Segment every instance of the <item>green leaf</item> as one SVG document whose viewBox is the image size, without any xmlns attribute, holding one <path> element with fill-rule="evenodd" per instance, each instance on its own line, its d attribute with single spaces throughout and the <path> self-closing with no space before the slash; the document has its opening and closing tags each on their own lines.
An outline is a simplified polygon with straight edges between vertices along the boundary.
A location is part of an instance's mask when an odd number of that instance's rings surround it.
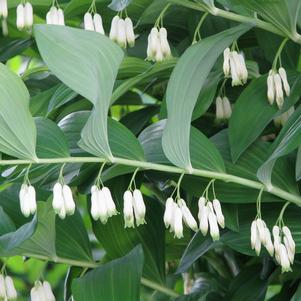
<svg viewBox="0 0 301 301">
<path fill-rule="evenodd" d="M 263 76 L 251 82 L 251 84 L 243 91 L 235 104 L 229 126 L 229 136 L 231 148 L 231 153 L 233 161 L 237 161 L 241 154 L 255 141 L 265 128 L 273 119 L 273 118 L 286 111 L 295 103 L 299 100 L 299 96 L 301 92 L 301 75 L 296 76 L 296 73 L 289 73 L 289 78 L 292 89 L 290 96 L 285 99 L 285 105 L 281 112 L 277 109 L 276 105 L 271 106 L 267 99 L 267 83 L 266 85 L 267 76 Z"/>
<path fill-rule="evenodd" d="M 56 123 L 48 119 L 40 117 L 35 119 L 37 130 L 37 146 L 36 150 L 39 158 L 49 158 L 66 157 L 70 157 L 68 145 L 65 137 L 63 133 Z"/>
<path fill-rule="evenodd" d="M 0 62 L 4 62 L 15 56 L 19 55 L 20 54 L 26 49 L 30 47 L 33 43 L 33 39 L 11 39 L 5 38 L 0 40 Z"/>
<path fill-rule="evenodd" d="M 277 159 L 288 154 L 300 146 L 301 140 L 301 105 L 299 107 L 285 124 L 280 133 L 272 145 L 269 151 L 269 155 L 268 159 L 260 168 L 257 173 L 257 177 L 266 185 L 269 187 L 273 186 L 271 180 L 273 168 Z"/>
<path fill-rule="evenodd" d="M 112 157 L 111 151 L 109 146 L 107 128 L 107 116 L 111 98 L 113 87 L 117 74 L 118 69 L 123 57 L 123 53 L 121 49 L 107 37 L 92 31 L 88 31 L 66 27 L 43 25 L 35 25 L 34 30 L 39 50 L 42 56 L 49 68 L 60 80 L 74 91 L 91 101 L 94 105 L 94 109 L 83 132 L 83 140 L 87 136 L 92 135 L 95 140 L 97 152 L 98 156 L 110 158 Z M 88 141 L 91 138 L 87 137 Z"/>
<path fill-rule="evenodd" d="M 167 107 L 168 117 L 162 140 L 164 152 L 170 161 L 177 166 L 190 170 L 192 169 L 190 155 L 189 147 L 190 129 L 193 110 L 200 92 L 207 77 L 219 56 L 228 45 L 248 30 L 250 27 L 241 25 L 236 27 L 202 40 L 198 43 L 192 46 L 182 55 L 173 72 L 168 85 L 167 92 Z"/>
<path fill-rule="evenodd" d="M 125 256 L 102 266 L 89 272 L 84 276 L 73 281 L 72 288 L 73 296 L 75 301 L 104 301 L 113 300 L 134 301 L 138 301 L 140 298 L 140 281 L 142 273 L 143 259 L 143 252 L 141 246 L 138 246 Z"/>
<path fill-rule="evenodd" d="M 111 0 L 113 1 L 109 4 L 109 8 L 110 8 L 115 11 L 119 12 L 125 9 L 132 1 L 133 0 Z"/>
<path fill-rule="evenodd" d="M 29 94 L 27 89 L 21 79 L 4 65 L 0 63 L 0 108 L 1 112 L 0 121 L 0 151 L 15 157 L 22 159 L 36 159 L 35 149 L 36 139 L 36 130 L 34 121 L 29 111 Z"/>
<path fill-rule="evenodd" d="M 290 300 L 291 301 L 297 301 L 301 299 L 301 285 L 299 284 L 298 288 L 294 295 L 293 296 Z"/>
<path fill-rule="evenodd" d="M 301 148 L 299 145 L 298 154 L 297 152 L 296 167 L 296 179 L 298 182 L 301 178 Z"/>
</svg>

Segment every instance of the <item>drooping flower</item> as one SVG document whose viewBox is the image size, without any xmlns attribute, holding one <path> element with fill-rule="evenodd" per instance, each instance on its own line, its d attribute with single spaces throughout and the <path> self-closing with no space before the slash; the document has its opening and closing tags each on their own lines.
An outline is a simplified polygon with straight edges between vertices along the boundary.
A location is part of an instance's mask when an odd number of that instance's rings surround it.
<svg viewBox="0 0 301 301">
<path fill-rule="evenodd" d="M 93 16 L 90 12 L 86 12 L 84 16 L 84 26 L 85 30 L 94 31 L 100 33 L 104 35 L 105 34 L 103 26 L 102 18 L 100 14 L 96 13 Z"/>
<path fill-rule="evenodd" d="M 16 16 L 16 23 L 17 27 L 19 30 L 23 30 L 25 26 L 25 8 L 23 4 L 19 4 L 17 7 Z"/>
<path fill-rule="evenodd" d="M 125 20 L 125 26 L 126 36 L 127 42 L 130 47 L 134 47 L 135 43 L 135 37 L 133 24 L 131 19 L 127 17 Z"/>
<path fill-rule="evenodd" d="M 171 226 L 173 218 L 174 210 L 173 211 L 174 205 L 174 201 L 171 197 L 167 199 L 165 207 L 164 218 L 164 223 L 166 228 L 169 228 Z"/>
<path fill-rule="evenodd" d="M 198 225 L 195 219 L 191 213 L 189 209 L 186 204 L 186 203 L 183 199 L 179 199 L 178 204 L 179 202 L 179 206 L 182 212 L 183 220 L 187 227 L 194 231 L 198 231 Z"/>
<path fill-rule="evenodd" d="M 217 218 L 218 224 L 219 224 L 221 228 L 225 228 L 225 220 L 224 216 L 222 212 L 221 205 L 218 199 L 214 199 L 212 203 L 213 203 L 213 206 L 215 214 Z"/>
<path fill-rule="evenodd" d="M 227 120 L 231 118 L 232 112 L 231 104 L 228 98 L 226 97 L 221 98 L 219 95 L 216 99 L 216 119 L 219 120 Z"/>
<path fill-rule="evenodd" d="M 64 26 L 65 24 L 64 13 L 62 9 L 60 8 L 55 7 L 57 6 L 52 6 L 46 16 L 46 23 L 50 25 L 60 25 Z"/>
<path fill-rule="evenodd" d="M 201 231 L 204 236 L 207 235 L 208 230 L 209 226 L 208 221 L 208 212 L 206 204 L 206 199 L 203 197 L 201 197 L 198 202 L 199 211 L 198 215 L 199 223 L 200 226 L 199 227 Z"/>
<path fill-rule="evenodd" d="M 118 15 L 117 15 L 115 16 L 114 16 L 111 22 L 111 26 L 110 30 L 109 37 L 112 41 L 117 42 L 118 30 L 118 25 L 119 19 L 120 19 Z"/>
<path fill-rule="evenodd" d="M 133 228 L 135 227 L 134 220 L 134 213 L 133 200 L 133 196 L 132 192 L 128 190 L 124 193 L 123 198 L 124 202 L 123 211 L 125 224 L 125 228 Z"/>
<path fill-rule="evenodd" d="M 55 301 L 56 299 L 53 293 L 50 283 L 46 281 L 43 282 L 43 287 L 44 293 L 46 297 L 46 300 L 44 301 L 48 300 L 46 301 Z"/>
<path fill-rule="evenodd" d="M 213 241 L 219 240 L 220 236 L 217 219 L 216 215 L 215 215 L 213 207 L 211 202 L 208 202 L 207 204 L 208 220 L 209 224 L 210 236 L 212 237 Z"/>
<path fill-rule="evenodd" d="M 17 300 L 17 292 L 14 285 L 13 280 L 10 276 L 5 276 L 1 274 L 0 275 L 0 300 L 2 300 L 7 301 L 5 300 L 12 301 Z"/>
<path fill-rule="evenodd" d="M 20 206 L 21 211 L 22 213 L 25 217 L 29 217 L 31 214 L 35 214 L 37 208 L 36 199 L 36 193 L 34 187 L 31 185 L 23 184 L 21 187 L 19 194 Z"/>
<path fill-rule="evenodd" d="M 135 218 L 137 227 L 138 226 L 146 223 L 145 221 L 146 207 L 144 203 L 143 197 L 141 191 L 137 189 L 136 188 L 133 192 L 133 203 Z"/>
<path fill-rule="evenodd" d="M 124 20 L 120 18 L 118 21 L 117 32 L 117 43 L 120 47 L 125 49 L 127 46 L 127 40 L 126 33 L 125 22 Z"/>
<path fill-rule="evenodd" d="M 7 0 L 0 0 L 0 17 L 4 17 L 2 18 L 7 19 L 8 15 L 8 11 Z"/>
<path fill-rule="evenodd" d="M 53 198 L 52 205 L 55 212 L 61 219 L 65 219 L 66 215 L 73 215 L 75 211 L 75 201 L 74 203 L 72 192 L 69 186 L 64 184 L 63 186 L 61 183 L 56 183 L 53 188 Z"/>
<path fill-rule="evenodd" d="M 31 290 L 30 294 L 31 298 L 31 301 L 54 301 L 56 300 L 51 288 L 50 284 L 46 281 L 45 280 L 42 284 L 40 281 L 36 281 L 34 286 Z"/>
<path fill-rule="evenodd" d="M 94 28 L 96 32 L 97 32 L 104 35 L 105 34 L 103 26 L 102 18 L 100 14 L 96 13 L 95 13 L 93 17 Z"/>
<path fill-rule="evenodd" d="M 30 2 L 26 2 L 25 4 L 19 4 L 17 7 L 17 12 L 16 10 L 17 17 L 16 24 L 18 29 L 20 30 L 27 29 L 31 29 L 31 28 L 33 24 L 33 8 Z"/>
<path fill-rule="evenodd" d="M 85 30 L 94 31 L 94 24 L 92 14 L 88 12 L 86 12 L 84 16 L 84 28 Z"/>
<path fill-rule="evenodd" d="M 183 238 L 183 223 L 182 219 L 183 217 L 181 208 L 176 204 L 174 211 L 174 216 L 173 229 L 175 237 L 179 239 Z"/>
</svg>

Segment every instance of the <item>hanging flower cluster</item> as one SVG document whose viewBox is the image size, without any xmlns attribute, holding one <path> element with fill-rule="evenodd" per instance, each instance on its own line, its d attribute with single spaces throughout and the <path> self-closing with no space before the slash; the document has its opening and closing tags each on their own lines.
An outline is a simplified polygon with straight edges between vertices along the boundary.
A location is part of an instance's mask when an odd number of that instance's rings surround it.
<svg viewBox="0 0 301 301">
<path fill-rule="evenodd" d="M 223 67 L 224 75 L 227 77 L 231 75 L 232 81 L 232 86 L 236 86 L 243 85 L 247 82 L 248 76 L 248 72 L 243 54 L 236 51 L 231 51 L 229 47 L 224 50 L 224 60 Z"/>
<path fill-rule="evenodd" d="M 27 183 L 22 184 L 19 194 L 20 208 L 22 213 L 25 217 L 29 217 L 31 214 L 35 214 L 36 210 L 37 210 L 36 195 L 35 189 L 29 182 Z"/>
<path fill-rule="evenodd" d="M 128 16 L 124 19 L 123 19 L 117 15 L 112 19 L 110 32 L 109 36 L 111 40 L 115 42 L 121 47 L 125 49 L 126 49 L 128 44 L 132 48 L 135 44 L 135 37 L 133 25 L 132 21 Z"/>
<path fill-rule="evenodd" d="M 167 32 L 166 28 L 162 27 L 158 29 L 157 27 L 153 27 L 148 37 L 147 55 L 147 59 L 151 61 L 158 62 L 162 62 L 162 61 L 171 57 L 171 51 L 168 40 L 167 36 Z"/>
<path fill-rule="evenodd" d="M 216 118 L 218 121 L 223 120 L 229 120 L 232 114 L 232 110 L 230 101 L 229 101 L 228 97 L 222 97 L 218 96 L 216 99 Z"/>
<path fill-rule="evenodd" d="M 84 26 L 85 30 L 94 31 L 95 31 L 104 35 L 105 34 L 103 26 L 102 18 L 100 14 L 96 13 L 93 14 L 89 12 L 86 12 L 84 16 Z"/>
<path fill-rule="evenodd" d="M 289 110 L 283 113 L 277 117 L 274 118 L 274 123 L 276 127 L 279 127 L 284 126 L 284 125 L 288 120 L 290 117 L 294 112 L 295 110 L 293 105 Z"/>
<path fill-rule="evenodd" d="M 284 101 L 284 91 L 287 97 L 288 96 L 290 95 L 290 87 L 287 79 L 287 75 L 285 69 L 281 66 L 278 71 L 278 73 L 274 69 L 270 70 L 269 75 L 267 79 L 267 85 L 268 89 L 267 94 L 269 103 L 273 106 L 275 99 L 279 109 L 281 109 L 283 105 Z"/>
<path fill-rule="evenodd" d="M 64 13 L 62 9 L 53 5 L 52 6 L 48 12 L 46 16 L 46 23 L 50 25 L 60 25 L 64 26 L 65 24 Z"/>
<path fill-rule="evenodd" d="M 12 278 L 9 276 L 5 276 L 1 274 L 0 275 L 0 300 L 8 301 L 12 301 L 17 300 L 17 292 L 14 285 Z"/>
<path fill-rule="evenodd" d="M 20 30 L 25 30 L 23 29 L 31 30 L 33 23 L 33 8 L 31 3 L 29 2 L 24 3 L 26 4 L 21 3 L 17 6 L 17 10 L 16 12 L 17 18 L 16 22 L 17 24 L 17 28 Z"/>
<path fill-rule="evenodd" d="M 31 290 L 30 294 L 31 298 L 31 301 L 55 301 L 56 299 L 53 293 L 50 285 L 49 282 L 45 281 L 43 283 L 39 281 L 37 281 L 36 280 L 35 285 Z"/>
</svg>

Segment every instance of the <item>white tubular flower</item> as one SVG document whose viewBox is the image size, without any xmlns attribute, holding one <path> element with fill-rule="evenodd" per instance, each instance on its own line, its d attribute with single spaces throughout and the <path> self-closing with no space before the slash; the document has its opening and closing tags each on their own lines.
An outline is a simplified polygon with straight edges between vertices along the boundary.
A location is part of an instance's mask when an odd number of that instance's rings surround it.
<svg viewBox="0 0 301 301">
<path fill-rule="evenodd" d="M 279 252 L 280 262 L 282 269 L 282 273 L 286 272 L 291 271 L 290 262 L 288 256 L 288 254 L 286 248 L 283 244 L 280 244 Z"/>
<path fill-rule="evenodd" d="M 10 276 L 6 276 L 5 279 L 5 287 L 7 300 L 13 301 L 17 299 L 17 292 L 14 285 L 13 280 Z"/>
<path fill-rule="evenodd" d="M 214 210 L 209 209 L 210 211 L 208 215 L 208 219 L 210 228 L 210 234 L 213 240 L 214 241 L 219 240 L 220 236 L 219 231 L 218 224 L 216 216 L 213 211 Z"/>
<path fill-rule="evenodd" d="M 6 294 L 5 279 L 4 277 L 1 273 L 0 275 L 0 300 L 5 300 L 6 298 Z"/>
<path fill-rule="evenodd" d="M 50 9 L 49 14 L 49 19 L 50 23 L 48 24 L 57 25 L 59 22 L 58 11 L 56 7 L 54 6 L 53 5 Z M 47 20 L 47 15 L 46 18 Z"/>
<path fill-rule="evenodd" d="M 65 204 L 58 213 L 59 218 L 61 219 L 65 219 L 66 217 L 66 213 Z"/>
<path fill-rule="evenodd" d="M 199 227 L 201 231 L 204 236 L 207 235 L 209 225 L 208 224 L 208 209 L 206 205 L 205 206 L 206 200 L 204 197 L 201 197 L 199 200 L 198 204 L 199 208 L 198 219 L 199 217 Z"/>
<path fill-rule="evenodd" d="M 65 208 L 67 216 L 68 215 L 73 215 L 75 211 L 75 204 L 73 198 L 72 192 L 69 186 L 67 185 L 63 185 L 63 193 Z"/>
<path fill-rule="evenodd" d="M 49 282 L 45 281 L 43 283 L 43 287 L 44 293 L 46 297 L 46 300 L 44 301 L 48 300 L 46 301 L 55 301 L 56 299 L 51 288 L 51 286 Z"/>
<path fill-rule="evenodd" d="M 223 120 L 224 118 L 224 114 L 223 101 L 221 97 L 219 95 L 216 99 L 216 120 Z"/>
<path fill-rule="evenodd" d="M 151 31 L 148 37 L 148 42 L 147 55 L 147 59 L 150 60 L 154 61 L 156 56 L 158 45 L 159 43 L 160 45 L 159 37 L 159 33 L 157 28 L 155 26 Z M 161 47 L 160 48 L 161 50 Z"/>
<path fill-rule="evenodd" d="M 85 12 L 84 19 L 84 28 L 85 30 L 94 31 L 94 24 L 93 19 L 91 13 L 87 12 L 86 14 Z"/>
<path fill-rule="evenodd" d="M 60 183 L 56 183 L 53 188 L 53 197 L 52 206 L 56 214 L 59 214 L 64 206 L 63 188 L 61 184 Z"/>
<path fill-rule="evenodd" d="M 105 198 L 106 205 L 107 209 L 108 216 L 111 217 L 118 214 L 117 213 L 116 206 L 114 202 L 110 191 L 109 188 L 105 187 L 103 187 L 102 190 L 104 194 Z"/>
<path fill-rule="evenodd" d="M 35 214 L 37 209 L 36 196 L 36 192 L 34 187 L 30 185 L 28 188 L 28 199 L 30 206 L 30 212 L 31 214 Z"/>
<path fill-rule="evenodd" d="M 141 191 L 137 189 L 135 189 L 133 193 L 133 204 L 136 221 L 136 225 L 138 226 L 146 223 L 145 219 L 146 209 L 146 208 Z"/>
<path fill-rule="evenodd" d="M 58 25 L 60 25 L 65 26 L 65 22 L 64 13 L 62 9 L 60 7 L 57 12 L 58 20 L 57 26 Z"/>
<path fill-rule="evenodd" d="M 94 13 L 93 20 L 95 31 L 99 33 L 104 35 L 105 34 L 103 26 L 102 17 L 101 18 L 100 14 L 96 13 L 95 15 Z"/>
<path fill-rule="evenodd" d="M 125 49 L 127 46 L 127 40 L 126 33 L 125 22 L 124 20 L 120 18 L 118 21 L 117 41 L 120 47 Z"/>
<path fill-rule="evenodd" d="M 224 50 L 223 57 L 224 55 L 223 70 L 225 76 L 229 76 L 230 74 L 230 53 L 231 53 L 229 48 L 227 48 Z"/>
<path fill-rule="evenodd" d="M 198 225 L 196 221 L 191 213 L 184 200 L 180 198 L 179 203 L 181 209 L 184 222 L 186 225 L 188 227 L 194 231 L 198 231 Z"/>
<path fill-rule="evenodd" d="M 183 217 L 182 212 L 179 206 L 175 204 L 176 205 L 175 208 L 173 228 L 175 237 L 179 239 L 183 238 L 183 226 L 182 219 Z"/>
<path fill-rule="evenodd" d="M 29 30 L 32 27 L 33 23 L 33 8 L 30 2 L 27 2 L 24 7 L 25 13 L 24 17 L 25 23 L 25 28 L 26 26 Z"/>
<path fill-rule="evenodd" d="M 275 89 L 274 80 L 274 76 L 273 72 L 270 72 L 270 73 L 267 79 L 267 90 L 268 88 L 267 94 L 268 100 L 271 105 L 273 105 L 275 98 Z"/>
<path fill-rule="evenodd" d="M 280 232 L 280 228 L 278 226 L 274 226 L 272 230 L 272 232 L 274 240 L 274 246 L 275 252 L 279 253 L 280 242 L 281 244 Z"/>
<path fill-rule="evenodd" d="M 131 192 L 132 191 L 126 191 L 123 196 L 124 204 L 123 211 L 125 224 L 125 228 L 134 228 L 134 220 L 133 201 L 133 196 Z"/>
<path fill-rule="evenodd" d="M 109 37 L 112 41 L 117 42 L 118 34 L 118 27 L 119 19 L 120 19 L 118 15 L 117 15 L 112 19 L 110 32 Z"/>
<path fill-rule="evenodd" d="M 131 19 L 127 17 L 125 20 L 125 27 L 127 43 L 128 43 L 130 47 L 134 47 L 135 43 L 135 36 L 134 31 L 133 24 Z"/>
<path fill-rule="evenodd" d="M 44 289 L 42 283 L 40 281 L 36 281 L 35 286 L 32 288 L 30 293 L 31 297 L 31 301 L 48 301 L 47 297 L 46 297 Z"/>
<path fill-rule="evenodd" d="M 289 247 L 293 254 L 295 254 L 295 243 L 292 236 L 291 232 L 287 226 L 283 226 L 285 227 L 282 227 L 282 231 L 284 235 L 287 239 Z"/>
<path fill-rule="evenodd" d="M 259 218 L 256 221 L 258 231 L 260 240 L 263 245 L 267 244 L 266 243 L 266 226 L 263 220 Z"/>
<path fill-rule="evenodd" d="M 171 57 L 171 51 L 168 40 L 167 35 L 167 31 L 163 26 L 159 31 L 159 37 L 161 48 L 162 53 L 165 59 Z"/>
<path fill-rule="evenodd" d="M 289 244 L 287 237 L 284 237 L 283 239 L 285 247 L 286 247 L 287 252 L 290 263 L 293 264 L 294 260 L 294 258 L 295 254 L 292 251 Z"/>
<path fill-rule="evenodd" d="M 213 205 L 214 211 L 216 215 L 218 223 L 222 229 L 223 228 L 225 227 L 225 221 L 224 216 L 222 212 L 221 205 L 219 201 L 220 200 L 214 199 L 213 201 Z"/>
<path fill-rule="evenodd" d="M 276 102 L 280 110 L 282 108 L 284 101 L 284 97 L 282 85 L 282 81 L 280 76 L 279 74 L 275 74 L 274 77 L 274 84 L 275 88 Z"/>
<path fill-rule="evenodd" d="M 248 71 L 246 65 L 245 59 L 243 54 L 241 53 L 239 53 L 237 57 L 237 59 L 239 62 L 239 73 L 241 77 L 242 82 L 245 84 L 247 82 L 248 78 Z"/>
<path fill-rule="evenodd" d="M 98 205 L 98 198 L 97 191 L 98 189 L 96 185 L 93 185 L 91 188 L 91 215 L 94 220 L 97 221 L 100 217 Z"/>
<path fill-rule="evenodd" d="M 16 22 L 17 27 L 19 30 L 23 30 L 25 26 L 25 9 L 23 5 L 24 4 L 20 4 L 17 6 L 16 15 L 17 15 Z"/>
<path fill-rule="evenodd" d="M 28 185 L 24 184 L 22 184 L 21 188 L 19 193 L 20 207 L 22 213 L 25 217 L 29 217 L 30 213 L 30 207 L 28 199 Z"/>
<path fill-rule="evenodd" d="M 234 51 L 230 53 L 230 65 L 232 81 L 232 86 L 238 86 L 242 84 L 238 73 L 236 60 L 235 59 L 238 54 L 236 51 Z"/>
<path fill-rule="evenodd" d="M 104 193 L 101 189 L 98 189 L 97 192 L 97 199 L 98 203 L 99 217 L 100 221 L 104 224 L 106 224 L 108 220 L 108 210 L 106 202 L 106 197 Z"/>
<path fill-rule="evenodd" d="M 8 13 L 7 0 L 0 0 L 0 17 L 4 17 L 2 18 L 6 19 L 8 15 Z"/>
<path fill-rule="evenodd" d="M 283 85 L 286 95 L 287 96 L 291 95 L 290 94 L 290 87 L 287 79 L 287 75 L 285 70 L 282 66 L 278 71 L 282 81 Z"/>
<path fill-rule="evenodd" d="M 165 205 L 164 220 L 165 227 L 168 228 L 172 223 L 172 219 L 174 212 L 174 202 L 172 198 L 168 198 Z"/>
<path fill-rule="evenodd" d="M 232 114 L 232 109 L 231 104 L 228 98 L 229 97 L 223 97 L 223 102 L 222 100 L 224 119 L 228 120 L 228 118 L 229 120 Z"/>
<path fill-rule="evenodd" d="M 259 256 L 261 251 L 261 242 L 259 236 L 259 232 L 257 235 L 257 237 L 255 245 L 255 251 L 257 256 Z M 258 230 L 256 231 L 258 232 Z"/>
<path fill-rule="evenodd" d="M 158 41 L 156 53 L 155 57 L 155 61 L 157 62 L 161 62 L 165 59 L 164 58 L 161 48 L 160 41 Z"/>
<path fill-rule="evenodd" d="M 268 228 L 265 228 L 266 235 L 265 239 L 266 243 L 265 242 L 265 247 L 270 255 L 271 256 L 275 255 L 274 254 L 274 246 L 272 241 L 270 232 Z"/>
<path fill-rule="evenodd" d="M 251 225 L 251 248 L 254 249 L 255 249 L 256 244 L 257 240 L 257 225 L 256 220 L 254 220 Z"/>
</svg>

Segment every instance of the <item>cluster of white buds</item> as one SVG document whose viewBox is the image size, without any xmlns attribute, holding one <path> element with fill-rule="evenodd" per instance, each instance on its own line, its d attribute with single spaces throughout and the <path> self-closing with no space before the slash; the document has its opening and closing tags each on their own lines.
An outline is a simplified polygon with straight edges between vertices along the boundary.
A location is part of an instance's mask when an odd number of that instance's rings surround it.
<svg viewBox="0 0 301 301">
<path fill-rule="evenodd" d="M 261 245 L 263 245 L 267 250 L 271 257 L 274 253 L 274 247 L 272 241 L 270 232 L 264 221 L 260 218 L 257 218 L 252 222 L 251 227 L 251 246 L 253 250 L 255 250 L 256 254 L 259 256 L 261 249 Z"/>
<path fill-rule="evenodd" d="M 94 31 L 95 31 L 104 35 L 105 34 L 103 26 L 102 18 L 100 14 L 96 13 L 92 16 L 93 15 L 89 12 L 86 12 L 84 16 L 84 26 L 85 30 Z"/>
<path fill-rule="evenodd" d="M 292 236 L 291 232 L 287 226 L 283 226 L 281 230 L 279 226 L 274 226 L 272 231 L 273 233 L 274 242 L 275 258 L 277 262 L 282 268 L 282 272 L 286 272 L 291 271 L 291 263 L 292 265 L 294 261 L 295 251 L 295 243 L 292 237 Z"/>
<path fill-rule="evenodd" d="M 64 26 L 65 24 L 64 12 L 63 11 L 61 8 L 57 8 L 57 7 L 53 5 L 48 12 L 46 16 L 46 23 L 50 25 L 60 25 Z"/>
<path fill-rule="evenodd" d="M 73 199 L 72 191 L 68 185 L 57 182 L 54 186 L 53 189 L 53 197 L 52 206 L 55 212 L 61 219 L 65 219 L 66 215 L 73 215 L 75 211 L 75 203 Z"/>
<path fill-rule="evenodd" d="M 0 300 L 9 301 L 17 300 L 17 292 L 14 285 L 12 278 L 9 276 L 3 276 L 1 273 L 0 275 Z"/>
<path fill-rule="evenodd" d="M 275 99 L 279 109 L 281 109 L 283 105 L 284 101 L 284 94 L 283 89 L 285 92 L 286 96 L 290 96 L 290 87 L 287 79 L 287 75 L 285 70 L 283 67 L 279 68 L 278 73 L 274 70 L 270 70 L 269 75 L 267 79 L 267 92 L 268 100 L 271 105 L 273 105 Z"/>
<path fill-rule="evenodd" d="M 37 210 L 36 195 L 35 189 L 32 185 L 28 185 L 24 183 L 25 184 L 22 184 L 19 194 L 20 208 L 22 213 L 25 217 L 29 217 L 31 214 L 35 214 L 36 210 Z"/>
<path fill-rule="evenodd" d="M 221 205 L 218 199 L 215 199 L 211 202 L 207 200 L 206 199 L 206 198 L 202 196 L 199 200 L 198 203 L 199 210 L 198 217 L 200 225 L 199 227 L 201 231 L 204 236 L 208 234 L 208 229 L 210 230 L 210 234 L 213 240 L 214 241 L 219 240 L 220 236 L 218 224 L 221 228 L 225 228 L 225 221 L 224 216 L 222 212 Z"/>
<path fill-rule="evenodd" d="M 228 98 L 226 97 L 221 98 L 223 97 L 218 96 L 216 99 L 216 119 L 219 120 L 227 120 L 231 118 L 232 112 L 231 104 Z"/>
<path fill-rule="evenodd" d="M 173 232 L 175 237 L 179 239 L 183 237 L 183 220 L 187 227 L 188 227 L 194 231 L 198 231 L 198 227 L 197 223 L 195 219 L 191 213 L 184 200 L 180 198 L 176 203 L 172 197 L 169 197 L 166 202 L 166 206 L 164 216 L 164 221 L 166 228 L 170 228 L 170 232 Z"/>
<path fill-rule="evenodd" d="M 53 293 L 50 285 L 49 282 L 45 281 L 42 284 L 40 281 L 36 281 L 35 284 L 35 285 L 31 290 L 30 294 L 31 298 L 31 301 L 55 301 L 56 299 Z"/>
<path fill-rule="evenodd" d="M 230 48 L 226 48 L 224 51 L 224 57 L 223 70 L 226 77 L 230 76 L 231 74 L 232 82 L 232 86 L 236 86 L 243 85 L 247 82 L 248 76 L 248 72 L 243 54 L 236 51 L 230 51 Z"/>
<path fill-rule="evenodd" d="M 129 190 L 126 191 L 123 196 L 124 203 L 123 210 L 125 224 L 125 228 L 128 228 L 135 227 L 135 224 L 134 220 L 136 220 L 136 226 L 139 226 L 146 223 L 145 218 L 146 211 L 146 207 L 143 198 L 141 191 L 137 189 L 136 189 L 132 192 Z"/>
<path fill-rule="evenodd" d="M 171 57 L 171 51 L 168 40 L 167 35 L 167 30 L 163 27 L 161 27 L 158 31 L 158 27 L 153 27 L 148 37 L 147 55 L 147 59 L 151 61 L 157 62 L 161 62 L 165 59 L 167 59 Z"/>
<path fill-rule="evenodd" d="M 108 218 L 118 214 L 116 213 L 118 213 L 110 191 L 109 188 L 105 187 L 104 186 L 101 190 L 98 186 L 94 185 L 91 188 L 91 214 L 93 218 L 95 221 L 100 220 L 103 224 L 107 224 Z"/>
<path fill-rule="evenodd" d="M 17 12 L 16 10 L 17 17 L 16 24 L 18 29 L 21 30 L 27 29 L 30 30 L 33 24 L 33 8 L 30 2 L 26 2 L 25 4 L 20 3 L 17 7 Z"/>
<path fill-rule="evenodd" d="M 279 127 L 284 126 L 285 122 L 286 123 L 290 117 L 294 112 L 295 110 L 293 105 L 289 110 L 283 113 L 279 116 L 274 118 L 274 123 L 276 127 Z"/>
<path fill-rule="evenodd" d="M 120 45 L 120 47 L 124 48 L 125 49 L 128 44 L 131 48 L 135 45 L 135 37 L 133 25 L 132 20 L 128 17 L 127 16 L 124 20 L 117 15 L 112 19 L 110 33 L 109 35 L 110 39 Z"/>
</svg>

